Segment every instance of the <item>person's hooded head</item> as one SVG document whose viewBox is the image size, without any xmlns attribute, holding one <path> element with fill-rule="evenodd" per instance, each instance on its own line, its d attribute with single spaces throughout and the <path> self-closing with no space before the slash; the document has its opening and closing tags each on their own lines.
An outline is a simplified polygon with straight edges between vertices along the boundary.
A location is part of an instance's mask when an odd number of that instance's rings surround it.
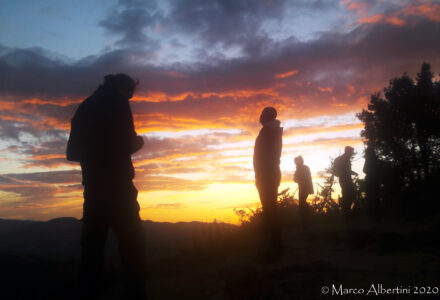
<svg viewBox="0 0 440 300">
<path fill-rule="evenodd" d="M 272 107 L 268 107 L 264 108 L 260 116 L 260 123 L 263 125 L 267 123 L 275 120 L 277 116 L 277 111 Z"/>
<path fill-rule="evenodd" d="M 126 74 L 121 73 L 119 74 L 111 74 L 104 76 L 104 82 L 102 86 L 105 90 L 115 94 L 119 97 L 126 99 L 132 98 L 138 82 Z"/>
<path fill-rule="evenodd" d="M 348 155 L 350 157 L 354 155 L 354 148 L 350 146 L 346 146 L 344 149 L 344 154 Z"/>
<path fill-rule="evenodd" d="M 298 156 L 294 158 L 294 162 L 296 166 L 302 166 L 304 164 L 304 160 L 302 156 L 300 156 L 302 155 Z"/>
</svg>

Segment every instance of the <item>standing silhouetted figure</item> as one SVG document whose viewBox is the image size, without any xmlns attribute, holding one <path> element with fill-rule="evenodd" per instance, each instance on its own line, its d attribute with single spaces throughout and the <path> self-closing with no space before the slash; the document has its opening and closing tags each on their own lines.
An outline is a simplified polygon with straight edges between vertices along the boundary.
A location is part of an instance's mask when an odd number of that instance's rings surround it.
<svg viewBox="0 0 440 300">
<path fill-rule="evenodd" d="M 262 112 L 260 118 L 260 122 L 263 127 L 260 131 L 255 143 L 253 161 L 255 176 L 255 183 L 259 193 L 260 200 L 262 204 L 263 224 L 265 235 L 266 256 L 270 256 L 275 255 L 281 251 L 282 247 L 281 235 L 276 208 L 278 192 L 278 188 L 281 180 L 280 164 L 280 160 L 282 148 L 282 134 L 283 130 L 280 126 L 280 121 L 276 119 L 277 113 L 273 107 L 266 107 Z"/>
<path fill-rule="evenodd" d="M 351 207 L 355 199 L 355 188 L 351 175 L 359 175 L 355 172 L 351 170 L 351 160 L 354 154 L 354 148 L 346 145 L 345 149 L 344 154 L 336 158 L 334 162 L 334 169 L 333 171 L 335 176 L 339 177 L 339 181 L 341 189 L 342 195 L 341 204 L 342 211 L 345 216 L 348 216 L 351 210 Z"/>
<path fill-rule="evenodd" d="M 84 203 L 81 238 L 82 245 L 80 278 L 83 298 L 92 299 L 98 299 L 100 289 L 104 259 L 104 248 L 109 228 L 113 230 L 117 238 L 121 260 L 124 269 L 126 294 L 124 299 L 145 299 L 144 281 L 145 263 L 145 238 L 139 213 L 139 205 L 137 201 L 137 191 L 132 182 L 134 175 L 134 170 L 130 156 L 143 146 L 143 139 L 135 132 L 129 100 L 133 95 L 137 83 L 126 74 L 106 75 L 104 81 L 92 95 L 81 103 L 74 116 L 71 123 L 71 130 L 67 150 L 67 160 L 80 162 L 84 188 Z"/>
<path fill-rule="evenodd" d="M 380 213 L 380 186 L 382 181 L 383 169 L 381 161 L 377 157 L 373 148 L 367 147 L 365 151 L 365 161 L 363 171 L 366 174 L 365 179 L 365 186 L 366 200 L 368 204 L 370 216 L 374 219 L 378 220 Z"/>
<path fill-rule="evenodd" d="M 306 227 L 306 223 L 308 206 L 306 201 L 309 194 L 313 194 L 314 192 L 311 174 L 309 167 L 305 165 L 302 156 L 294 157 L 295 166 L 296 164 L 296 169 L 293 180 L 298 184 L 299 196 L 299 207 L 302 223 L 303 228 Z"/>
</svg>

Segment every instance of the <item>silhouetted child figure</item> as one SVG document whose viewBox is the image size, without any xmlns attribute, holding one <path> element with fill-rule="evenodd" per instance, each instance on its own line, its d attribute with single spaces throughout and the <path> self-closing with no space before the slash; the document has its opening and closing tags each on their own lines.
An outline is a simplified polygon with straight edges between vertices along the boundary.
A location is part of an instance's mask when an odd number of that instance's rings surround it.
<svg viewBox="0 0 440 300">
<path fill-rule="evenodd" d="M 314 192 L 311 174 L 309 167 L 305 165 L 302 156 L 294 157 L 294 160 L 296 167 L 293 180 L 298 184 L 299 196 L 299 209 L 303 228 L 307 227 L 307 215 L 308 211 L 307 198 L 309 194 L 313 194 Z"/>
<path fill-rule="evenodd" d="M 129 100 L 133 95 L 137 83 L 126 74 L 106 75 L 104 81 L 92 95 L 80 104 L 71 122 L 71 130 L 67 150 L 67 160 L 80 162 L 82 173 L 82 183 L 84 187 L 84 203 L 81 238 L 81 258 L 80 275 L 82 298 L 87 299 L 99 299 L 101 281 L 104 262 L 104 248 L 109 228 L 113 230 L 118 240 L 119 251 L 126 278 L 126 293 L 123 299 L 142 299 L 146 297 L 144 286 L 146 259 L 145 235 L 139 215 L 139 205 L 137 201 L 137 190 L 133 184 L 134 172 L 131 156 L 143 146 L 143 140 L 135 132 Z"/>
<path fill-rule="evenodd" d="M 279 225 L 277 210 L 277 204 L 278 188 L 281 180 L 280 161 L 282 146 L 282 134 L 283 130 L 280 126 L 280 121 L 276 119 L 277 113 L 273 107 L 265 107 L 260 116 L 260 122 L 262 127 L 255 142 L 253 161 L 255 176 L 255 183 L 259 193 L 260 200 L 262 204 L 263 212 L 262 210 L 263 220 L 262 224 L 264 232 L 266 254 L 266 258 L 276 258 L 281 253 L 282 249 L 281 229 Z"/>
<path fill-rule="evenodd" d="M 355 199 L 355 188 L 351 175 L 359 175 L 355 172 L 351 170 L 351 160 L 354 154 L 354 148 L 350 146 L 346 146 L 344 150 L 344 154 L 336 158 L 334 162 L 333 174 L 339 178 L 340 188 L 341 186 L 342 197 L 340 205 L 342 209 L 342 213 L 346 216 L 350 215 L 352 205 Z"/>
</svg>

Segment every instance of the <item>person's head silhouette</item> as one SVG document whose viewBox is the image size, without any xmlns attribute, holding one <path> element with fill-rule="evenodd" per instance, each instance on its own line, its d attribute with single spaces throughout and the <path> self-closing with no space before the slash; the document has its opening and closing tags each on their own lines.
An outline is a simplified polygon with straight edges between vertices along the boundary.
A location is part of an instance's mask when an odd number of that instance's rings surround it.
<svg viewBox="0 0 440 300">
<path fill-rule="evenodd" d="M 302 166 L 304 163 L 304 161 L 301 155 L 299 156 L 298 156 L 294 158 L 294 162 L 296 166 Z"/>
<path fill-rule="evenodd" d="M 260 123 L 263 125 L 268 122 L 275 120 L 277 116 L 277 111 L 272 107 L 268 107 L 264 108 L 260 116 Z"/>
<path fill-rule="evenodd" d="M 344 149 L 344 154 L 349 155 L 347 156 L 352 157 L 354 154 L 354 148 L 350 146 L 346 146 Z"/>
<path fill-rule="evenodd" d="M 103 86 L 105 89 L 110 90 L 118 95 L 123 98 L 128 99 L 132 98 L 138 82 L 136 81 L 126 74 L 121 73 L 119 74 L 110 74 L 105 76 Z"/>
</svg>

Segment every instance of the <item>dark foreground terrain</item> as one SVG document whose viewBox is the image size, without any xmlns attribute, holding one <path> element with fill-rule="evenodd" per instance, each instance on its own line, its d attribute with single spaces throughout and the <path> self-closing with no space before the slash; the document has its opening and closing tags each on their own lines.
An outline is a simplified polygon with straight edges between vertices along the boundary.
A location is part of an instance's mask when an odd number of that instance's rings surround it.
<svg viewBox="0 0 440 300">
<path fill-rule="evenodd" d="M 359 223 L 351 225 L 349 229 L 340 219 L 321 218 L 315 217 L 309 229 L 304 231 L 294 224 L 287 225 L 284 230 L 285 252 L 279 260 L 268 262 L 262 258 L 257 225 L 251 225 L 241 227 L 218 223 L 157 223 L 145 221 L 145 228 L 148 241 L 149 276 L 147 286 L 151 299 L 352 299 L 370 298 L 403 299 L 419 299 L 427 297 L 426 293 L 439 297 L 440 293 L 435 287 L 440 288 L 440 249 L 439 222 L 434 220 L 423 224 L 383 224 L 374 227 Z M 62 218 L 45 222 L 0 220 L 0 256 L 1 282 L 0 299 L 77 299 L 80 221 L 73 218 Z M 114 237 L 110 236 L 107 247 L 108 253 L 103 292 L 103 299 L 121 299 L 121 275 Z M 386 296 L 380 290 L 380 283 L 384 289 L 393 288 L 394 292 Z"/>
</svg>

